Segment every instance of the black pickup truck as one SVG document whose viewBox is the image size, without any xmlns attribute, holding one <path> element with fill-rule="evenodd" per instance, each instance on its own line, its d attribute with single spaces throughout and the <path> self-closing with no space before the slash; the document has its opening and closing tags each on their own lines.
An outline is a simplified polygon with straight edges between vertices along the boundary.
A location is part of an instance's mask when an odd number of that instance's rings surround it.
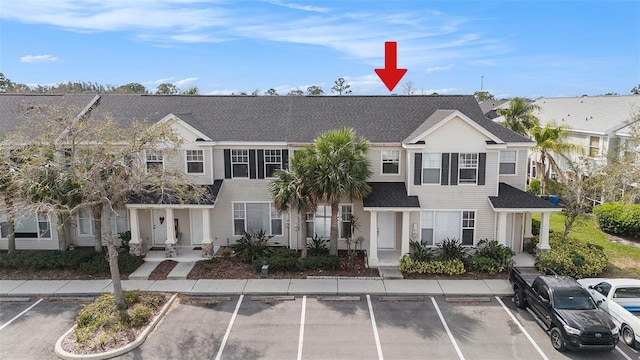
<svg viewBox="0 0 640 360">
<path fill-rule="evenodd" d="M 538 323 L 549 335 L 554 348 L 559 351 L 563 351 L 568 348 L 574 350 L 613 350 L 620 339 L 618 335 L 619 330 L 605 311 L 599 308 L 586 290 L 574 279 L 568 276 L 548 275 L 541 275 L 534 269 L 522 269 L 514 268 L 511 273 L 510 280 L 514 290 L 514 301 L 516 306 L 523 309 L 527 307 Z"/>
</svg>

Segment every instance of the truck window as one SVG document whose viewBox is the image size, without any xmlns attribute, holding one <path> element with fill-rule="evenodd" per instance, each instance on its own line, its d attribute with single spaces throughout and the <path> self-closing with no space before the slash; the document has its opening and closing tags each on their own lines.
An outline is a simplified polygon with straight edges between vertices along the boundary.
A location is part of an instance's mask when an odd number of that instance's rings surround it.
<svg viewBox="0 0 640 360">
<path fill-rule="evenodd" d="M 541 289 L 540 295 L 542 298 L 548 301 L 550 301 L 549 291 L 546 285 L 542 285 L 540 291 Z"/>
<path fill-rule="evenodd" d="M 610 284 L 606 282 L 601 282 L 603 283 L 600 283 L 595 286 L 594 287 L 595 290 L 604 296 L 607 297 L 608 294 L 611 288 L 611 284 Z"/>
<path fill-rule="evenodd" d="M 562 290 L 558 291 L 555 291 L 553 301 L 555 309 L 568 310 L 588 310 L 595 309 L 596 305 L 593 300 L 589 295 L 589 294 L 580 290 Z"/>
<path fill-rule="evenodd" d="M 630 287 L 626 288 L 620 288 L 616 289 L 613 297 L 616 298 L 629 298 L 640 299 L 640 287 Z"/>
</svg>

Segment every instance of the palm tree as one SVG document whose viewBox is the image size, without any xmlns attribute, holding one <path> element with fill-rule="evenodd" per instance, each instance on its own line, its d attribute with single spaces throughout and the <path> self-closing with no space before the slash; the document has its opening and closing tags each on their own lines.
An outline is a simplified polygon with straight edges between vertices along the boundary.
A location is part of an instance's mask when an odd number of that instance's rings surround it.
<svg viewBox="0 0 640 360">
<path fill-rule="evenodd" d="M 524 99 L 516 97 L 510 100 L 508 108 L 501 108 L 496 110 L 497 114 L 504 117 L 504 121 L 502 125 L 524 136 L 528 136 L 531 128 L 539 121 L 533 114 L 533 111 L 541 109 L 538 105 L 526 103 Z"/>
<path fill-rule="evenodd" d="M 567 153 L 583 153 L 584 149 L 579 145 L 563 142 L 568 136 L 568 127 L 563 125 L 557 126 L 553 120 L 542 127 L 536 122 L 530 131 L 535 144 L 531 149 L 533 154 L 538 156 L 536 163 L 537 172 L 536 177 L 540 179 L 542 184 L 542 194 L 548 194 L 548 181 L 550 169 L 560 174 L 562 172 L 552 154 L 553 153 L 567 159 Z M 547 160 L 549 165 L 547 168 Z"/>
<path fill-rule="evenodd" d="M 275 178 L 269 185 L 269 189 L 273 198 L 274 206 L 277 210 L 284 211 L 294 208 L 298 211 L 301 237 L 300 236 L 301 258 L 306 257 L 307 250 L 306 241 L 307 236 L 306 223 L 306 213 L 313 210 L 315 206 L 315 197 L 311 194 L 311 190 L 307 182 L 309 169 L 306 162 L 307 156 L 310 146 L 302 150 L 294 152 L 290 159 L 290 166 L 289 170 L 280 170 L 275 173 Z"/>
<path fill-rule="evenodd" d="M 349 128 L 331 130 L 319 135 L 315 142 L 314 146 L 309 148 L 309 165 L 311 172 L 309 176 L 310 186 L 317 199 L 324 201 L 331 206 L 330 254 L 338 255 L 338 209 L 340 200 L 344 197 L 348 197 L 353 200 L 360 200 L 372 190 L 366 181 L 372 172 L 368 161 L 367 154 L 369 147 L 369 142 L 364 139 L 355 139 L 354 129 Z"/>
</svg>

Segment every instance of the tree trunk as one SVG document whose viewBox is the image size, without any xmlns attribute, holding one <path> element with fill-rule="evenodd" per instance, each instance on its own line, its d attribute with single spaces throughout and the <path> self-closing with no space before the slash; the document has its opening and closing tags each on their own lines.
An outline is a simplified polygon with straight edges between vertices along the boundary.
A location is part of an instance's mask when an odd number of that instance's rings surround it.
<svg viewBox="0 0 640 360">
<path fill-rule="evenodd" d="M 5 197 L 5 202 L 7 210 L 8 224 L 8 253 L 12 253 L 16 251 L 15 232 L 15 219 L 13 199 L 12 200 L 9 195 Z"/>
<path fill-rule="evenodd" d="M 301 247 L 301 258 L 305 258 L 307 255 L 307 236 L 306 231 L 307 233 L 306 214 L 306 210 L 303 210 L 299 212 L 300 216 L 300 227 L 299 225 L 300 233 L 297 235 L 300 237 L 299 240 Z M 301 237 L 300 235 L 301 232 Z"/>
<path fill-rule="evenodd" d="M 338 255 L 338 210 L 339 204 L 337 201 L 331 204 L 330 240 L 330 255 Z"/>
<path fill-rule="evenodd" d="M 123 292 L 118 264 L 118 253 L 116 249 L 112 231 L 110 226 L 111 210 L 109 203 L 105 201 L 102 205 L 102 238 L 105 239 L 109 257 L 109 264 L 113 287 L 113 292 L 117 308 L 120 310 L 126 309 L 126 305 Z"/>
<path fill-rule="evenodd" d="M 94 220 L 94 232 L 95 236 L 94 245 L 94 251 L 97 253 L 102 253 L 103 249 L 102 238 L 102 229 L 101 225 L 102 221 L 102 210 L 100 205 L 96 205 L 92 207 L 92 212 Z"/>
</svg>

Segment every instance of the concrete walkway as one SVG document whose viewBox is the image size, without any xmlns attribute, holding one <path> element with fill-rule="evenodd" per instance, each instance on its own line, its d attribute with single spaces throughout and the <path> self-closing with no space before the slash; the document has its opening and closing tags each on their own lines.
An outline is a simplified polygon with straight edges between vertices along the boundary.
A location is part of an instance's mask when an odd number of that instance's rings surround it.
<svg viewBox="0 0 640 360">
<path fill-rule="evenodd" d="M 336 295 L 349 294 L 398 295 L 496 295 L 500 296 L 514 294 L 508 280 L 421 280 L 355 279 L 293 279 L 203 280 L 131 280 L 122 280 L 123 290 L 132 290 L 174 292 L 193 295 L 220 295 L 254 294 L 293 295 L 328 294 Z M 0 280 L 0 297 L 21 297 L 49 295 L 54 296 L 94 296 L 113 291 L 111 280 Z"/>
</svg>

